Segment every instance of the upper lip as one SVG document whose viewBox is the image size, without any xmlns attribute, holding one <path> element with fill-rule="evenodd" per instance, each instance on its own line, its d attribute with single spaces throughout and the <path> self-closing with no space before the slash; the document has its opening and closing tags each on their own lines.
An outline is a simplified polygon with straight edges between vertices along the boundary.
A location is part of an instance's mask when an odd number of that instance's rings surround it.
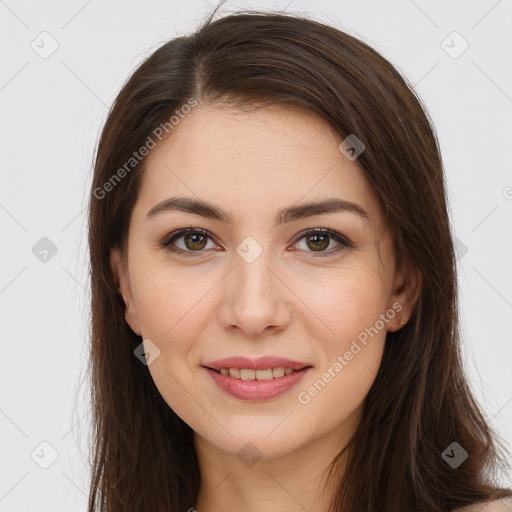
<svg viewBox="0 0 512 512">
<path fill-rule="evenodd" d="M 247 369 L 264 370 L 264 369 L 281 367 L 286 368 L 290 368 L 294 370 L 300 370 L 311 365 L 307 363 L 299 362 L 275 356 L 266 356 L 255 359 L 241 356 L 233 356 L 206 363 L 202 365 L 217 370 L 225 368 L 232 368 Z"/>
</svg>

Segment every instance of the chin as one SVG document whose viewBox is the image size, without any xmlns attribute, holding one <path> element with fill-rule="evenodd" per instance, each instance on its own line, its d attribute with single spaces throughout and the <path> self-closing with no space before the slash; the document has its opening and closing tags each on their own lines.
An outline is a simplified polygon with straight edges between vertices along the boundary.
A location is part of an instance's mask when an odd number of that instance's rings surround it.
<svg viewBox="0 0 512 512">
<path fill-rule="evenodd" d="M 293 412 L 289 417 L 283 421 L 287 414 L 256 419 L 252 415 L 242 418 L 238 415 L 230 421 L 218 419 L 224 429 L 217 428 L 215 433 L 211 430 L 206 432 L 202 429 L 194 429 L 198 435 L 222 451 L 242 458 L 267 459 L 274 459 L 289 454 L 308 442 L 309 436 L 303 423 L 296 423 L 292 425 Z M 220 436 L 219 429 L 223 431 Z"/>
</svg>

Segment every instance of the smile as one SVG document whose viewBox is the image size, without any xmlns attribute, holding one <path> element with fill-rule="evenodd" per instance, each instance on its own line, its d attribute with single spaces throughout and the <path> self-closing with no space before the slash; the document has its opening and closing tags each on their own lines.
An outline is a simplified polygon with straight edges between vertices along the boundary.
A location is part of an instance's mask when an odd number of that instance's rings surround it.
<svg viewBox="0 0 512 512">
<path fill-rule="evenodd" d="M 275 378 L 279 378 L 290 374 L 296 370 L 289 368 L 277 367 L 275 368 L 262 369 L 254 370 L 256 369 L 224 368 L 220 369 L 219 373 L 238 379 L 245 380 L 269 380 Z"/>
<path fill-rule="evenodd" d="M 262 401 L 271 399 L 279 396 L 294 387 L 312 369 L 311 365 L 304 368 L 296 370 L 289 368 L 279 367 L 256 370 L 254 369 L 224 368 L 217 370 L 208 367 L 204 367 L 214 382 L 220 390 L 229 395 L 242 400 L 253 401 Z"/>
</svg>

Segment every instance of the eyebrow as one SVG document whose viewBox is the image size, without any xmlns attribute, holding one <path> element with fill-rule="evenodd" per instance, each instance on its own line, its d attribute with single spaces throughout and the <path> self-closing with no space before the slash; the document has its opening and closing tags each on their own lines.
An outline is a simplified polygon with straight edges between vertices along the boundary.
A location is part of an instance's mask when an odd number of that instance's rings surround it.
<svg viewBox="0 0 512 512">
<path fill-rule="evenodd" d="M 283 209 L 278 212 L 275 218 L 275 224 L 280 225 L 300 219 L 318 215 L 339 212 L 348 212 L 359 216 L 365 219 L 369 219 L 368 213 L 359 205 L 348 201 L 337 198 L 334 198 L 325 200 L 290 206 Z M 233 220 L 230 214 L 226 211 L 219 207 L 198 199 L 185 197 L 172 197 L 162 201 L 154 206 L 147 212 L 145 220 L 147 220 L 163 213 L 173 211 L 180 211 L 199 215 L 206 218 L 210 218 L 221 222 L 228 225 L 232 224 Z"/>
</svg>

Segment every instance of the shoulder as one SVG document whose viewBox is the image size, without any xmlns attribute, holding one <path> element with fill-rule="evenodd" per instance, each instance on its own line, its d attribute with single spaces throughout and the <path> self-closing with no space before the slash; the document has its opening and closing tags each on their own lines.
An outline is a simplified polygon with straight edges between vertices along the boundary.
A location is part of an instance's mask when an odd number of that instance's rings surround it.
<svg viewBox="0 0 512 512">
<path fill-rule="evenodd" d="M 470 505 L 460 508 L 454 510 L 453 512 L 512 512 L 512 498 L 503 498 L 503 499 L 474 503 Z"/>
</svg>

